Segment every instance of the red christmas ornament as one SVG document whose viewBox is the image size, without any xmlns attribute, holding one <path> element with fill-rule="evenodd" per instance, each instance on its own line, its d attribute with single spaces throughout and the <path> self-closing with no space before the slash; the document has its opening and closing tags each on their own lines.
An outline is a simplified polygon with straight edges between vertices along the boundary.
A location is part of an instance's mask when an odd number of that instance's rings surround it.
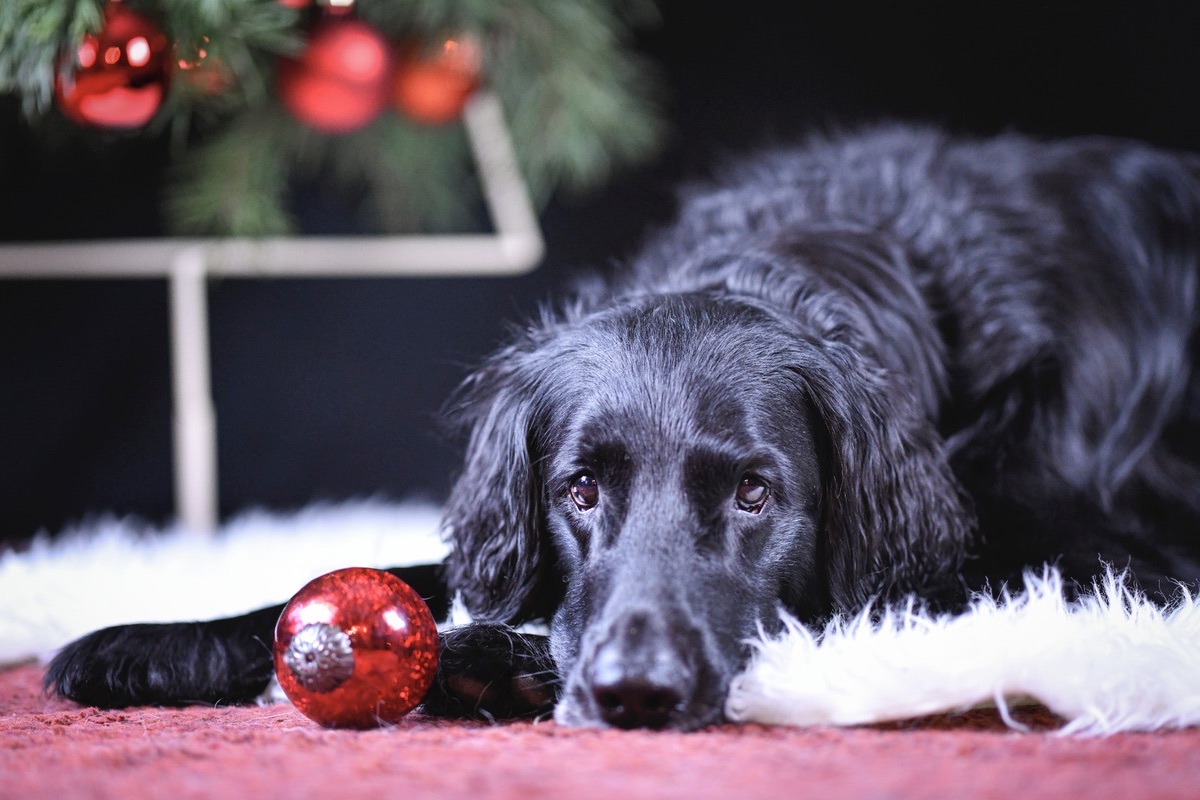
<svg viewBox="0 0 1200 800">
<path fill-rule="evenodd" d="M 309 582 L 289 601 L 276 625 L 274 651 L 275 673 L 286 695 L 303 714 L 326 727 L 367 728 L 397 721 L 419 704 L 432 683 L 438 661 L 438 637 L 436 625 L 426 604 L 412 588 L 388 572 L 365 568 L 347 568 L 328 573 Z"/>
<path fill-rule="evenodd" d="M 304 51 L 296 58 L 280 59 L 275 80 L 281 102 L 295 117 L 316 130 L 328 133 L 347 133 L 363 127 L 375 118 L 387 103 L 387 79 L 391 65 L 390 49 L 381 34 L 368 24 L 354 19 L 326 18 L 314 28 Z"/>
<path fill-rule="evenodd" d="M 442 124 L 457 120 L 479 84 L 482 62 L 481 48 L 471 36 L 460 36 L 445 39 L 435 51 L 413 46 L 404 49 L 398 60 L 392 77 L 391 98 L 395 107 L 416 121 L 429 124 Z"/>
<path fill-rule="evenodd" d="M 162 104 L 169 81 L 169 49 L 167 37 L 152 20 L 127 8 L 118 2 L 109 2 L 104 9 L 104 23 L 99 33 L 87 35 L 75 50 L 74 70 L 58 69 L 55 85 L 55 95 L 58 106 L 72 120 L 89 125 L 119 129 L 140 127 L 150 120 Z"/>
</svg>

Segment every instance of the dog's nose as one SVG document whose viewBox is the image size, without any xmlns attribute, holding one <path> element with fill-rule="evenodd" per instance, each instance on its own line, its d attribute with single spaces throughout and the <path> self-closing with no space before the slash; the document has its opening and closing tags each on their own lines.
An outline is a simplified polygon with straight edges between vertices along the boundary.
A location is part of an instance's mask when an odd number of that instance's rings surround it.
<svg viewBox="0 0 1200 800">
<path fill-rule="evenodd" d="M 607 724 L 621 728 L 664 728 L 687 701 L 692 683 L 691 672 L 677 642 L 673 641 L 670 627 L 654 614 L 632 612 L 611 628 L 611 636 L 596 652 L 587 671 L 589 687 L 600 719 Z"/>
<path fill-rule="evenodd" d="M 682 703 L 682 694 L 677 687 L 665 685 L 642 677 L 621 677 L 613 676 L 613 680 L 600 680 L 592 686 L 593 695 L 603 721 L 612 726 L 625 729 L 638 728 L 660 729 L 666 726 L 672 714 Z"/>
</svg>

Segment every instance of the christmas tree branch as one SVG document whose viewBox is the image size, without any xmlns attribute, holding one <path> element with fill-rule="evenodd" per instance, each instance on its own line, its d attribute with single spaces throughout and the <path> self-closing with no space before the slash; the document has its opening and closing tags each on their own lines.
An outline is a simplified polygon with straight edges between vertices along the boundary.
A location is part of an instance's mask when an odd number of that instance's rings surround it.
<svg viewBox="0 0 1200 800">
<path fill-rule="evenodd" d="M 54 84 L 56 67 L 62 54 L 68 51 L 70 44 L 99 29 L 102 19 L 101 0 L 60 0 L 53 2 L 38 0 L 5 0 L 0 6 L 0 92 L 20 94 L 27 113 L 43 112 L 49 108 Z"/>
<path fill-rule="evenodd" d="M 391 232 L 452 230 L 478 217 L 479 193 L 461 125 L 423 126 L 401 112 L 387 111 L 358 131 L 338 135 L 320 134 L 282 110 L 276 97 L 275 67 L 282 56 L 302 56 L 311 35 L 307 22 L 321 13 L 319 5 L 299 13 L 274 0 L 124 0 L 124 5 L 154 21 L 171 41 L 165 100 L 143 135 L 173 137 L 177 157 L 165 211 L 169 229 L 179 233 L 246 236 L 283 234 L 294 229 L 294 215 L 287 205 L 289 189 L 301 181 L 328 177 L 341 186 L 348 205 L 361 205 L 374 219 L 371 225 Z M 481 44 L 483 81 L 504 106 L 519 163 L 537 205 L 559 189 L 584 189 L 604 181 L 619 166 L 652 155 L 665 133 L 657 105 L 658 83 L 653 69 L 630 49 L 633 27 L 654 22 L 657 11 L 649 0 L 357 0 L 353 14 L 395 45 L 407 42 L 437 43 L 466 33 Z M 76 50 L 83 36 L 106 24 L 104 0 L 0 0 L 0 92 L 20 94 L 28 114 L 51 113 L 56 71 L 78 69 Z"/>
<path fill-rule="evenodd" d="M 285 207 L 288 169 L 286 155 L 277 144 L 294 126 L 280 108 L 242 115 L 212 139 L 191 149 L 184 160 L 175 167 L 176 179 L 166 198 L 166 215 L 171 227 L 179 233 L 202 235 L 251 236 L 285 235 L 293 230 L 293 222 Z"/>
</svg>

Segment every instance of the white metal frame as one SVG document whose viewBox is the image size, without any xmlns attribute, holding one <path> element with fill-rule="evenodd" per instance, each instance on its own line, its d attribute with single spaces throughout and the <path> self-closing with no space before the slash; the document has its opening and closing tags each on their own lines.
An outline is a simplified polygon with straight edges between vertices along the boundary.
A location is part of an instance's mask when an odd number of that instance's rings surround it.
<svg viewBox="0 0 1200 800">
<path fill-rule="evenodd" d="M 174 477 L 177 516 L 186 528 L 200 534 L 214 530 L 218 521 L 216 423 L 211 391 L 207 301 L 207 278 L 441 276 L 521 274 L 535 267 L 545 246 L 528 192 L 519 172 L 502 110 L 494 95 L 480 91 L 464 111 L 464 122 L 494 230 L 491 234 L 236 239 L 171 238 L 0 245 L 0 278 L 18 279 L 117 278 L 165 278 L 169 284 L 174 418 Z"/>
</svg>

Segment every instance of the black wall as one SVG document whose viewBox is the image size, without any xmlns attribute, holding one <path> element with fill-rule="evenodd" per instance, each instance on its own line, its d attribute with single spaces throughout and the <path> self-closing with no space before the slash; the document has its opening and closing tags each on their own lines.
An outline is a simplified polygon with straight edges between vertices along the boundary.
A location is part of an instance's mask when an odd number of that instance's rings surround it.
<svg viewBox="0 0 1200 800">
<path fill-rule="evenodd" d="M 1073 3 L 737 2 L 667 1 L 661 26 L 642 35 L 636 45 L 658 62 L 664 74 L 673 135 L 661 157 L 585 198 L 557 198 L 541 217 L 549 248 L 544 264 L 530 276 L 509 279 L 224 281 L 211 286 L 211 325 L 223 514 L 258 505 L 287 510 L 312 501 L 366 496 L 442 498 L 454 472 L 459 443 L 442 436 L 433 424 L 440 404 L 470 366 L 503 340 L 505 324 L 526 316 L 579 266 L 607 265 L 632 251 L 644 229 L 669 218 L 671 185 L 701 173 L 716 156 L 790 138 L 808 129 L 895 117 L 934 122 L 973 134 L 1015 129 L 1041 135 L 1097 133 L 1139 137 L 1165 145 L 1200 150 L 1200 47 L 1188 3 Z M 172 512 L 166 288 L 161 282 L 0 281 L 0 538 L 19 539 L 106 511 L 164 521 Z M 20 122 L 16 101 L 0 99 L 0 240 L 158 234 L 155 203 L 166 158 L 165 144 L 120 139 L 102 142 Z"/>
</svg>

